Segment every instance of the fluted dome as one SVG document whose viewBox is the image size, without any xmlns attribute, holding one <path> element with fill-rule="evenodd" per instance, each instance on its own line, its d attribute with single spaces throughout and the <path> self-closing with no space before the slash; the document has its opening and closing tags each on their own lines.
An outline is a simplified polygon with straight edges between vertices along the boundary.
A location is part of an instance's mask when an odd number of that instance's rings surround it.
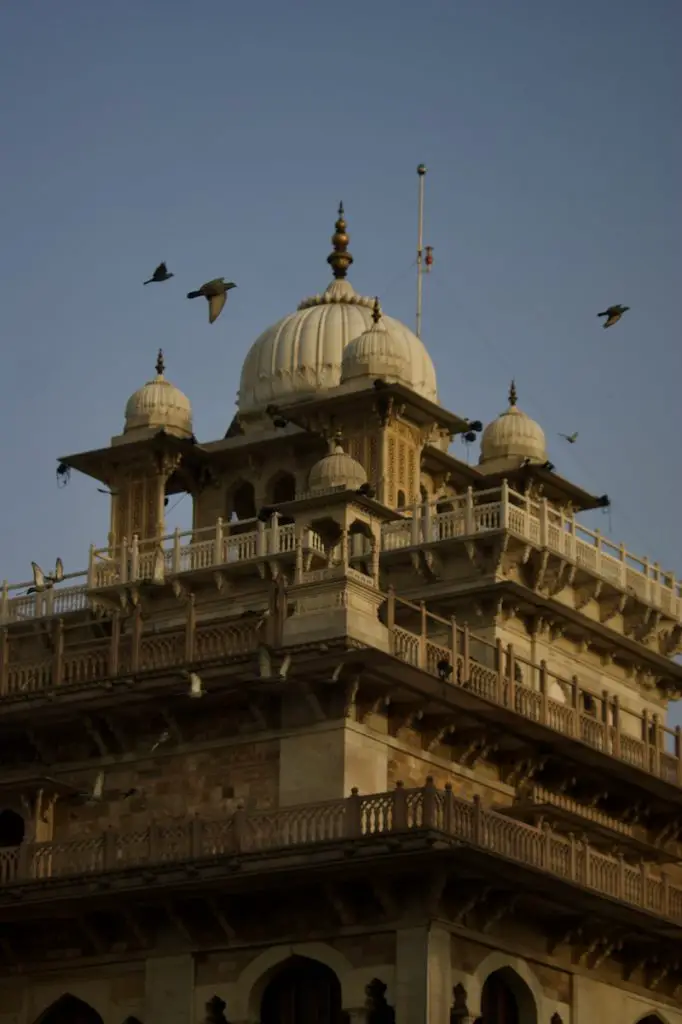
<svg viewBox="0 0 682 1024">
<path fill-rule="evenodd" d="M 412 386 L 412 360 L 409 346 L 404 338 L 388 330 L 382 316 L 377 298 L 372 313 L 372 324 L 361 335 L 350 342 L 343 351 L 341 370 L 341 385 L 353 382 L 364 385 L 377 378 L 392 382 L 397 382 Z"/>
<path fill-rule="evenodd" d="M 321 492 L 340 487 L 355 490 L 367 482 L 367 476 L 364 469 L 360 463 L 345 452 L 341 444 L 333 442 L 329 453 L 312 467 L 309 474 L 308 487 L 311 492 Z"/>
<path fill-rule="evenodd" d="M 485 428 L 481 441 L 481 452 L 479 464 L 484 472 L 494 472 L 518 466 L 527 459 L 534 464 L 547 462 L 546 440 L 544 432 L 538 424 L 518 408 L 516 389 L 512 380 L 509 397 L 509 408 Z"/>
<path fill-rule="evenodd" d="M 374 327 L 372 315 L 375 299 L 358 295 L 344 276 L 352 258 L 347 251 L 348 238 L 341 208 L 333 239 L 334 251 L 329 258 L 335 278 L 323 294 L 309 298 L 300 303 L 298 309 L 265 330 L 255 342 L 246 356 L 241 375 L 238 403 L 240 419 L 246 428 L 271 404 L 294 401 L 338 387 L 341 382 L 345 350 L 349 344 Z M 428 399 L 437 401 L 436 375 L 432 361 L 423 344 L 406 325 L 388 316 L 383 316 L 383 326 L 390 339 L 389 349 L 393 366 L 401 365 L 399 375 L 394 377 Z M 351 360 L 347 367 L 358 366 L 357 361 Z M 377 338 L 369 342 L 377 349 Z"/>
<path fill-rule="evenodd" d="M 135 431 L 141 431 L 151 429 L 164 429 L 169 433 L 182 437 L 189 437 L 193 434 L 191 405 L 188 398 L 164 376 L 163 354 L 160 349 L 156 365 L 156 376 L 133 394 L 126 404 L 124 434 L 129 435 Z"/>
</svg>

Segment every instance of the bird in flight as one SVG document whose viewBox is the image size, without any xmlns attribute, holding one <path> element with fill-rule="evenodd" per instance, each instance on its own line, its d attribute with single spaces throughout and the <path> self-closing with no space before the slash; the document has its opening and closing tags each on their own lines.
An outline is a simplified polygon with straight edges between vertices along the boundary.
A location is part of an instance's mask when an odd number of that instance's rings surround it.
<svg viewBox="0 0 682 1024">
<path fill-rule="evenodd" d="M 605 329 L 614 325 L 621 319 L 624 313 L 628 311 L 630 307 L 623 306 L 619 304 L 608 307 L 605 311 L 599 313 L 597 317 L 607 317 L 606 321 L 603 326 Z"/>
<path fill-rule="evenodd" d="M 34 562 L 31 563 L 34 581 L 34 586 L 27 590 L 26 594 L 40 593 L 46 590 L 52 589 L 55 584 L 61 582 L 64 577 L 64 573 L 63 564 L 61 558 L 57 558 L 54 573 L 50 574 L 45 574 L 38 564 Z"/>
<path fill-rule="evenodd" d="M 577 441 L 579 435 L 577 431 L 569 435 L 562 433 L 557 434 L 568 442 L 568 443 L 573 444 Z"/>
<path fill-rule="evenodd" d="M 209 306 L 209 323 L 213 324 L 220 314 L 225 304 L 227 297 L 227 292 L 238 286 L 232 282 L 225 282 L 224 278 L 218 278 L 203 284 L 198 290 L 192 291 L 187 294 L 187 299 L 192 299 L 204 296 L 208 300 Z"/>
<path fill-rule="evenodd" d="M 172 273 L 168 272 L 166 263 L 162 261 L 156 268 L 151 278 L 143 282 L 144 286 L 150 283 L 160 283 L 166 281 L 175 275 Z"/>
</svg>

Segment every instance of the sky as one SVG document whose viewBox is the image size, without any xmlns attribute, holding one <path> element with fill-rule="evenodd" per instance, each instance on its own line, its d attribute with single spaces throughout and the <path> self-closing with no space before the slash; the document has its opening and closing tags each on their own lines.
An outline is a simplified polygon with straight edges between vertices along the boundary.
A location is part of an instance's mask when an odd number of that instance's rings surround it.
<svg viewBox="0 0 682 1024">
<path fill-rule="evenodd" d="M 261 331 L 328 284 L 327 256 L 338 202 L 344 200 L 354 262 L 349 276 L 358 292 L 379 296 L 386 313 L 414 325 L 418 162 L 427 164 L 425 242 L 434 247 L 434 269 L 424 282 L 423 338 L 436 364 L 441 402 L 459 414 L 487 422 L 505 408 L 510 377 L 516 378 L 520 407 L 543 425 L 556 471 L 613 502 L 610 514 L 589 513 L 584 521 L 682 577 L 680 542 L 680 330 L 682 137 L 680 131 L 682 5 L 676 0 L 513 0 L 367 0 L 342 3 L 205 0 L 118 0 L 112 5 L 83 0 L 27 0 L 0 6 L 0 293 L 2 474 L 0 578 L 28 580 L 31 559 L 49 567 L 60 553 L 69 572 L 86 567 L 89 543 L 106 544 L 109 499 L 78 474 L 60 491 L 54 473 L 58 456 L 105 445 L 122 427 L 126 399 L 152 375 L 157 348 L 164 347 L 168 377 L 191 397 L 199 440 L 220 438 L 233 417 L 242 360 Z M 220 321 L 209 328 L 204 306 L 184 300 L 184 293 L 216 275 L 238 282 Z M 632 307 L 617 327 L 605 332 L 595 314 L 614 302 Z M 162 258 L 177 276 L 165 286 L 140 287 Z M 189 499 L 177 511 L 179 525 L 190 525 Z M 577 430 L 579 441 L 571 447 L 557 435 Z M 451 451 L 468 457 L 458 439 Z"/>
</svg>

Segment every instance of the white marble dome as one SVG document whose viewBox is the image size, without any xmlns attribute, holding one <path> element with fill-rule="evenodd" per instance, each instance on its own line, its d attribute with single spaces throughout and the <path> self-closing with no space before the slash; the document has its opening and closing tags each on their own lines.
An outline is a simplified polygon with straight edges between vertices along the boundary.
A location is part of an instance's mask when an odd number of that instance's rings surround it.
<svg viewBox="0 0 682 1024">
<path fill-rule="evenodd" d="M 341 370 L 341 384 L 346 385 L 352 382 L 359 386 L 366 386 L 378 377 L 389 382 L 405 383 L 408 387 L 413 387 L 413 361 L 409 344 L 404 337 L 388 329 L 384 321 L 377 298 L 374 303 L 371 326 L 346 346 L 343 352 Z"/>
<path fill-rule="evenodd" d="M 308 488 L 310 492 L 323 492 L 340 487 L 344 487 L 350 490 L 356 490 L 367 482 L 367 476 L 363 467 L 359 462 L 346 453 L 341 445 L 334 442 L 328 455 L 314 465 L 310 471 L 308 481 Z"/>
<path fill-rule="evenodd" d="M 238 400 L 239 415 L 245 427 L 264 413 L 268 405 L 292 402 L 338 387 L 341 382 L 345 350 L 349 344 L 374 327 L 373 317 L 374 299 L 358 295 L 344 276 L 352 259 L 347 250 L 348 239 L 341 207 L 333 239 L 334 251 L 328 259 L 335 278 L 325 291 L 300 303 L 298 309 L 265 330 L 250 348 L 242 368 Z M 390 337 L 394 352 L 399 353 L 401 362 L 400 381 L 432 401 L 437 401 L 436 375 L 432 361 L 422 342 L 400 321 L 384 315 L 383 324 Z"/>
<path fill-rule="evenodd" d="M 163 354 L 160 349 L 156 365 L 156 376 L 146 383 L 131 396 L 126 404 L 124 434 L 129 435 L 133 432 L 151 429 L 161 429 L 180 437 L 191 437 L 193 433 L 192 411 L 189 399 L 164 376 Z"/>
<path fill-rule="evenodd" d="M 536 464 L 547 462 L 547 454 L 545 434 L 540 425 L 524 413 L 517 405 L 517 395 L 515 385 L 512 380 L 509 396 L 509 408 L 486 427 L 482 434 L 479 464 L 484 471 L 493 472 L 517 466 L 526 460 Z"/>
</svg>

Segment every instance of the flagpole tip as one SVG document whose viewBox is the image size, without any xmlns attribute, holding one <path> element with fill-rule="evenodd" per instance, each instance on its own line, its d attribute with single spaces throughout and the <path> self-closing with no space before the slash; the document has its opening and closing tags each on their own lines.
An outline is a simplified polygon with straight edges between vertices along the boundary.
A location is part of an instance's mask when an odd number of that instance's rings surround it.
<svg viewBox="0 0 682 1024">
<path fill-rule="evenodd" d="M 417 170 L 417 174 L 421 177 L 425 175 L 427 170 L 425 165 L 423 163 L 418 165 Z"/>
</svg>

